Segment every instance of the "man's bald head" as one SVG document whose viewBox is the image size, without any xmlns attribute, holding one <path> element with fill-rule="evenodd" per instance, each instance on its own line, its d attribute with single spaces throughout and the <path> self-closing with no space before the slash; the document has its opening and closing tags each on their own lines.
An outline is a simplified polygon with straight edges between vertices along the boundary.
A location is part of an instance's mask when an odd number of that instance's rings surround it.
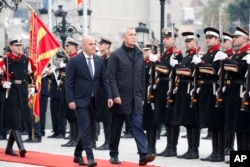
<svg viewBox="0 0 250 167">
<path fill-rule="evenodd" d="M 89 56 L 90 56 L 96 53 L 96 41 L 94 37 L 90 36 L 85 36 L 84 38 L 83 36 L 82 43 L 82 47 L 84 52 Z"/>
</svg>

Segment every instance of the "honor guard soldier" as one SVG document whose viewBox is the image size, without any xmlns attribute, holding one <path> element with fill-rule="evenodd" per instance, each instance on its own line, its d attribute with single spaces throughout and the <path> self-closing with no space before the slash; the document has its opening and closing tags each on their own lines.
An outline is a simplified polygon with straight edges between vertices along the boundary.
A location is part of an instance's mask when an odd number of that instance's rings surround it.
<svg viewBox="0 0 250 167">
<path fill-rule="evenodd" d="M 104 137 L 105 141 L 104 142 L 101 146 L 97 147 L 96 150 L 109 150 L 109 144 L 110 126 L 110 113 L 106 100 L 105 94 L 103 89 L 101 89 L 99 99 L 100 97 L 100 106 L 97 111 L 97 116 L 96 120 L 97 122 L 101 122 L 103 123 Z M 104 60 L 106 66 L 107 66 L 108 60 L 111 53 L 110 49 L 112 42 L 109 38 L 102 36 L 101 38 L 100 36 L 99 46 L 99 50 L 101 54 L 101 56 Z"/>
<path fill-rule="evenodd" d="M 26 151 L 23 144 L 21 136 L 20 131 L 23 126 L 27 127 L 28 120 L 30 116 L 30 112 L 28 109 L 28 80 L 29 80 L 28 76 L 33 72 L 31 67 L 31 63 L 28 57 L 22 54 L 22 44 L 23 46 L 22 37 L 17 36 L 10 39 L 9 45 L 11 50 L 12 51 L 8 53 L 6 58 L 1 60 L 1 68 L 0 72 L 4 77 L 1 82 L 2 86 L 5 90 L 5 96 L 3 104 L 3 127 L 9 129 L 10 129 L 10 134 L 8 140 L 6 149 L 5 154 L 13 156 L 19 156 L 13 150 L 13 145 L 16 140 L 17 145 L 19 149 L 19 153 L 20 157 L 25 157 Z"/>
<path fill-rule="evenodd" d="M 233 35 L 233 44 L 238 50 L 232 55 L 230 59 L 221 57 L 220 59 L 223 60 L 224 66 L 225 71 L 226 69 L 226 84 L 225 97 L 224 95 L 225 101 L 225 131 L 231 133 L 236 132 L 237 140 L 237 145 L 238 151 L 244 151 L 249 150 L 249 138 L 250 126 L 247 126 L 250 120 L 250 116 L 249 112 L 245 112 L 245 108 L 246 110 L 250 109 L 248 108 L 241 107 L 241 103 L 242 99 L 246 94 L 249 99 L 248 90 L 244 95 L 244 85 L 246 81 L 245 75 L 247 70 L 248 63 L 250 63 L 248 55 L 250 50 L 249 39 L 249 32 L 241 27 L 236 27 L 236 31 Z M 249 70 L 246 76 L 249 77 Z"/>
<path fill-rule="evenodd" d="M 223 32 L 222 47 L 229 58 L 232 57 L 233 54 L 235 54 L 233 47 L 233 34 L 227 32 Z M 230 153 L 230 151 L 234 151 L 234 145 L 235 137 L 235 133 L 231 131 L 232 132 L 225 131 L 225 155 L 229 155 Z M 227 74 L 224 76 L 227 77 Z M 228 73 L 227 70 L 226 73 Z M 227 105 L 226 102 L 225 104 Z"/>
<path fill-rule="evenodd" d="M 143 127 L 145 131 L 146 129 L 146 133 L 148 144 L 148 149 L 149 153 L 154 154 L 156 154 L 156 140 L 157 130 L 159 129 L 160 125 L 155 123 L 156 122 L 155 117 L 154 107 L 155 97 L 156 80 L 155 63 L 159 58 L 158 50 L 159 48 L 157 43 L 151 40 L 150 40 L 145 43 L 144 44 L 143 48 L 143 52 L 145 67 L 145 95 L 145 102 L 143 108 Z M 152 60 L 152 56 L 155 57 L 154 61 Z M 150 57 L 151 61 L 149 59 Z"/>
<path fill-rule="evenodd" d="M 176 48 L 175 44 L 175 40 L 178 36 L 177 31 L 178 30 L 173 27 L 167 27 L 162 29 L 163 40 L 164 48 L 165 46 L 165 51 L 160 57 L 159 61 L 157 63 L 156 61 L 156 66 L 155 70 L 158 74 L 158 76 L 157 80 L 158 80 L 156 92 L 155 107 L 155 113 L 156 119 L 159 124 L 164 124 L 166 128 L 167 134 L 167 140 L 166 147 L 162 152 L 157 154 L 159 156 L 175 156 L 177 155 L 176 148 L 177 143 L 172 143 L 177 141 L 179 134 L 179 126 L 173 126 L 171 125 L 172 121 L 172 117 L 173 107 L 170 107 L 166 108 L 167 103 L 166 102 L 167 96 L 167 92 L 171 93 L 172 94 L 173 92 L 168 90 L 174 86 L 175 78 L 173 69 L 170 64 L 170 61 L 171 57 L 176 59 L 179 62 L 181 62 L 183 56 L 182 55 L 181 50 Z M 169 87 L 169 82 L 171 82 L 172 87 Z M 173 100 L 172 103 L 173 105 Z"/>
<path fill-rule="evenodd" d="M 176 157 L 179 157 L 177 158 L 195 159 L 199 158 L 199 150 L 198 152 L 200 134 L 198 114 L 198 107 L 190 108 L 190 103 L 191 99 L 190 94 L 193 87 L 192 83 L 194 79 L 193 79 L 192 75 L 195 69 L 195 65 L 191 62 L 194 55 L 198 55 L 199 49 L 197 45 L 197 41 L 199 36 L 198 34 L 194 34 L 194 32 L 183 32 L 182 35 L 185 41 L 186 52 L 186 56 L 182 60 L 180 64 L 176 59 L 172 58 L 170 60 L 170 64 L 175 70 L 176 75 L 178 76 L 176 87 L 177 91 L 175 96 L 175 100 L 173 116 L 172 121 L 174 126 L 182 126 L 186 127 L 187 134 L 188 148 L 187 152 L 182 155 Z"/>
<path fill-rule="evenodd" d="M 219 30 L 211 27 L 204 28 L 204 32 L 206 40 L 206 44 L 208 48 L 207 53 L 201 58 L 194 56 L 193 57 L 192 63 L 196 64 L 198 68 L 199 72 L 199 87 L 198 91 L 199 91 L 198 97 L 199 101 L 198 100 L 199 106 L 198 104 L 199 110 L 199 116 L 200 128 L 210 128 L 212 135 L 212 152 L 209 156 L 205 158 L 201 158 L 202 161 L 206 161 L 217 162 L 224 161 L 224 115 L 223 108 L 215 107 L 216 97 L 216 91 L 218 87 L 217 82 L 219 78 L 217 74 L 220 67 L 220 62 L 217 57 L 222 54 L 226 54 L 220 51 L 220 34 Z"/>
<path fill-rule="evenodd" d="M 64 57 L 65 58 L 61 61 L 59 69 L 59 76 L 61 93 L 60 106 L 62 114 L 67 120 L 69 124 L 69 132 L 70 132 L 69 136 L 69 140 L 67 143 L 60 145 L 63 147 L 75 147 L 79 138 L 78 128 L 77 121 L 76 117 L 75 112 L 70 109 L 69 108 L 66 101 L 65 84 L 65 75 L 66 65 L 68 60 Z M 68 37 L 67 38 L 65 44 L 65 50 L 69 56 L 70 59 L 72 57 L 78 54 L 77 53 L 78 42 L 72 38 Z"/>
</svg>

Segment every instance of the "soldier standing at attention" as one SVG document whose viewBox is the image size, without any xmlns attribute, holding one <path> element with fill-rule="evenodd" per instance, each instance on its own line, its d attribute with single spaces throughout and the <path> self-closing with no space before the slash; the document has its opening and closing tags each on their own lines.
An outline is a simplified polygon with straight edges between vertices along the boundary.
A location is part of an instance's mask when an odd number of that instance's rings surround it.
<svg viewBox="0 0 250 167">
<path fill-rule="evenodd" d="M 214 28 L 208 27 L 204 29 L 204 33 L 206 38 L 206 44 L 208 48 L 207 53 L 201 58 L 194 56 L 193 57 L 192 63 L 196 64 L 200 73 L 199 78 L 199 92 L 198 96 L 199 102 L 198 100 L 199 106 L 198 104 L 199 110 L 199 116 L 200 128 L 210 128 L 212 135 L 212 152 L 209 156 L 205 158 L 201 158 L 202 161 L 220 162 L 225 160 L 224 159 L 224 115 L 223 108 L 215 107 L 216 101 L 217 82 L 219 78 L 218 73 L 220 66 L 220 62 L 218 57 L 221 53 L 225 54 L 220 51 L 220 31 Z"/>
<path fill-rule="evenodd" d="M 69 108 L 66 101 L 65 84 L 65 74 L 67 59 L 66 61 L 66 57 L 64 61 L 63 59 L 60 64 L 59 71 L 59 76 L 60 84 L 59 86 L 61 90 L 61 94 L 60 105 L 62 114 L 67 120 L 69 124 L 70 132 L 69 140 L 67 143 L 60 145 L 63 147 L 75 147 L 79 138 L 79 130 L 78 128 L 76 116 L 74 111 L 70 109 Z M 69 57 L 70 58 L 76 55 L 77 55 L 77 50 L 78 42 L 73 39 L 68 37 L 66 40 L 65 47 L 66 52 L 68 53 Z"/>
<path fill-rule="evenodd" d="M 178 37 L 177 30 L 172 27 L 173 28 L 165 27 L 167 28 L 163 28 L 162 32 L 163 38 L 163 43 L 165 48 L 165 52 L 161 55 L 160 59 L 156 64 L 156 70 L 158 74 L 158 80 L 156 92 L 155 107 L 155 114 L 157 122 L 165 125 L 167 133 L 167 141 L 165 149 L 160 153 L 156 154 L 159 156 L 175 156 L 177 155 L 176 151 L 176 147 L 179 134 L 179 126 L 171 126 L 172 120 L 173 107 L 166 108 L 167 94 L 167 93 L 169 89 L 170 75 L 172 71 L 172 66 L 171 68 L 170 61 L 171 57 L 176 57 L 174 58 L 180 62 L 181 62 L 183 56 L 182 55 L 181 50 L 176 48 L 175 43 L 176 38 Z"/>
<path fill-rule="evenodd" d="M 193 87 L 192 83 L 194 79 L 192 75 L 195 69 L 195 64 L 191 63 L 192 57 L 198 53 L 199 49 L 197 45 L 197 41 L 199 36 L 198 34 L 194 34 L 194 32 L 183 32 L 182 35 L 185 41 L 186 52 L 186 56 L 182 60 L 180 64 L 176 59 L 170 59 L 170 65 L 174 67 L 176 74 L 178 78 L 177 85 L 177 91 L 175 99 L 174 109 L 172 121 L 173 125 L 182 126 L 186 127 L 187 134 L 188 148 L 187 152 L 177 157 L 177 158 L 194 159 L 199 158 L 199 151 L 198 151 L 200 135 L 199 122 L 198 107 L 194 107 L 190 108 L 191 97 L 190 93 Z"/>
<path fill-rule="evenodd" d="M 109 150 L 109 144 L 110 126 L 110 113 L 106 100 L 105 94 L 103 90 L 101 88 L 99 99 L 100 97 L 100 106 L 97 111 L 97 116 L 96 120 L 97 122 L 101 122 L 103 123 L 104 137 L 105 139 L 104 143 L 100 146 L 95 149 L 98 150 Z M 100 37 L 99 45 L 99 49 L 101 54 L 102 59 L 103 58 L 106 65 L 107 67 L 108 60 L 111 53 L 110 48 L 112 43 L 110 39 L 106 37 Z"/>
</svg>

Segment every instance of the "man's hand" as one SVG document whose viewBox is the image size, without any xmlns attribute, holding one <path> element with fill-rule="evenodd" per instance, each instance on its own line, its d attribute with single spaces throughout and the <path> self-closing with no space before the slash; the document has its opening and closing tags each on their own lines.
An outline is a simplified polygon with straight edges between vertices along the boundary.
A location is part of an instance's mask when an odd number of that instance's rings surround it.
<svg viewBox="0 0 250 167">
<path fill-rule="evenodd" d="M 12 83 L 8 81 L 3 81 L 2 85 L 4 85 L 1 87 L 8 89 L 10 89 Z"/>
<path fill-rule="evenodd" d="M 156 62 L 158 60 L 158 56 L 154 54 L 150 54 L 149 56 L 149 60 L 152 62 Z"/>
<path fill-rule="evenodd" d="M 108 99 L 108 106 L 110 109 L 113 105 L 113 100 L 112 99 Z"/>
<path fill-rule="evenodd" d="M 201 63 L 202 59 L 201 61 L 201 58 L 197 57 L 199 56 L 194 55 L 192 60 L 191 63 L 193 63 L 197 65 L 197 64 Z"/>
<path fill-rule="evenodd" d="M 116 97 L 115 99 L 114 97 L 114 103 L 117 104 L 121 104 L 122 102 L 121 103 L 121 98 L 120 97 Z"/>
<path fill-rule="evenodd" d="M 69 109 L 74 110 L 76 110 L 76 106 L 75 102 L 70 102 L 68 105 Z"/>
</svg>

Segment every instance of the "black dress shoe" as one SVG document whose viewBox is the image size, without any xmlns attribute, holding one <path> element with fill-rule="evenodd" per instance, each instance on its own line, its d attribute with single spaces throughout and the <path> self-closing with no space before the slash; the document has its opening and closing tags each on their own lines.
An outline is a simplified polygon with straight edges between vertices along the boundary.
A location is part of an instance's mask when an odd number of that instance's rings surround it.
<svg viewBox="0 0 250 167">
<path fill-rule="evenodd" d="M 19 152 L 20 157 L 25 157 L 25 155 L 27 151 L 25 149 L 21 149 Z"/>
<path fill-rule="evenodd" d="M 94 160 L 92 159 L 88 161 L 88 167 L 92 167 L 97 166 L 97 162 Z"/>
<path fill-rule="evenodd" d="M 12 150 L 14 149 L 6 149 L 5 152 L 5 154 L 13 156 L 18 156 L 18 154 L 17 154 Z"/>
<path fill-rule="evenodd" d="M 148 162 L 152 162 L 155 158 L 155 155 L 153 154 L 144 154 L 146 155 L 141 155 L 139 161 L 139 166 L 145 166 Z"/>
<path fill-rule="evenodd" d="M 170 149 L 168 152 L 162 155 L 164 157 L 173 157 L 177 156 L 177 152 L 176 149 Z"/>
<path fill-rule="evenodd" d="M 79 156 L 75 156 L 73 160 L 74 163 L 77 163 L 81 166 L 87 166 L 88 164 L 84 162 L 83 158 L 81 156 L 77 157 Z"/>
<path fill-rule="evenodd" d="M 165 148 L 162 152 L 156 154 L 156 156 L 163 156 L 165 154 L 169 151 L 169 148 Z"/>
<path fill-rule="evenodd" d="M 30 137 L 28 138 L 22 141 L 25 142 L 30 142 L 32 139 Z"/>
<path fill-rule="evenodd" d="M 133 135 L 130 133 L 128 133 L 122 136 L 120 137 L 123 138 L 133 138 Z"/>
<path fill-rule="evenodd" d="M 52 135 L 48 136 L 48 138 L 54 138 L 59 134 L 53 133 Z"/>
<path fill-rule="evenodd" d="M 63 139 L 64 137 L 64 135 L 60 134 L 54 137 L 57 139 Z"/>
<path fill-rule="evenodd" d="M 99 147 L 96 148 L 96 150 L 109 150 L 109 144 L 107 143 L 105 143 Z"/>
<path fill-rule="evenodd" d="M 198 159 L 199 157 L 199 152 L 197 151 L 191 151 L 187 153 L 185 158 L 188 159 Z"/>
<path fill-rule="evenodd" d="M 176 157 L 178 158 L 186 158 L 186 156 L 189 152 L 188 151 L 184 153 L 185 154 L 179 155 Z"/>
<path fill-rule="evenodd" d="M 110 163 L 113 164 L 121 164 L 121 162 L 118 157 L 111 157 L 110 159 Z"/>
<path fill-rule="evenodd" d="M 201 161 L 211 161 L 211 156 L 212 158 L 213 154 L 210 154 L 208 157 L 204 158 L 200 158 Z"/>
<path fill-rule="evenodd" d="M 221 162 L 225 161 L 225 158 L 224 153 L 215 153 L 214 156 L 212 156 L 210 161 L 213 162 Z"/>
</svg>

